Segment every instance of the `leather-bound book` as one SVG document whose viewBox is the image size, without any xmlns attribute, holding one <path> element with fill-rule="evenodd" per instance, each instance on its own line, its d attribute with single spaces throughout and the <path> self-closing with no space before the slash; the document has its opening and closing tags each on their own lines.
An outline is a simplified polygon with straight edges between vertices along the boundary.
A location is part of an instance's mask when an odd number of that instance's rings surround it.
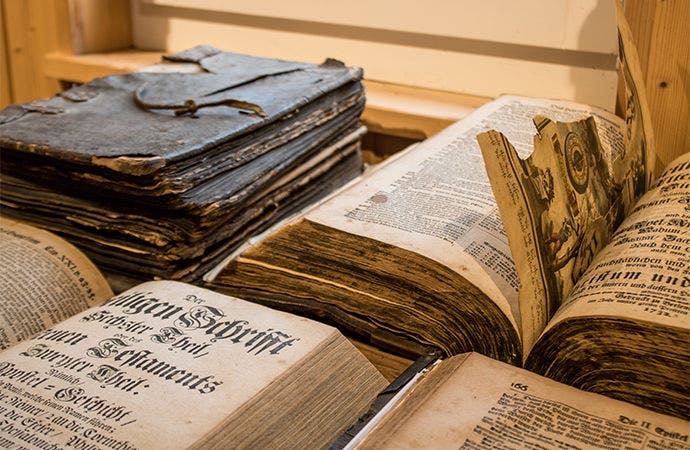
<svg viewBox="0 0 690 450">
<path fill-rule="evenodd" d="M 165 57 L 180 64 L 186 73 L 135 73 L 105 77 L 65 91 L 50 99 L 11 106 L 0 112 L 0 149 L 2 157 L 2 213 L 62 234 L 87 252 L 106 272 L 141 281 L 155 277 L 193 281 L 251 234 L 261 231 L 275 221 L 303 207 L 361 172 L 359 140 L 363 132 L 357 121 L 365 103 L 360 70 L 330 59 L 319 65 L 262 58 L 225 52 L 206 45 Z"/>
</svg>

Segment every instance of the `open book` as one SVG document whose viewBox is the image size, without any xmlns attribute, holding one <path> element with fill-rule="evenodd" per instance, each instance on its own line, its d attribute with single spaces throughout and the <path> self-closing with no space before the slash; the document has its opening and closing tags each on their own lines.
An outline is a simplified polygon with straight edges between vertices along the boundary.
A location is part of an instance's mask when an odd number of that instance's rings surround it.
<svg viewBox="0 0 690 450">
<path fill-rule="evenodd" d="M 683 160 L 672 166 L 632 213 L 601 256 L 608 258 L 598 271 L 620 272 L 615 287 L 598 275 L 584 275 L 563 307 L 571 312 L 556 314 L 562 328 L 550 328 L 536 345 L 524 337 L 545 332 L 533 316 L 540 305 L 534 297 L 530 308 L 520 308 L 518 275 L 478 149 L 471 139 L 478 127 L 488 126 L 491 116 L 524 118 L 526 122 L 535 110 L 553 109 L 550 116 L 579 113 L 576 105 L 506 97 L 482 108 L 478 113 L 408 151 L 320 205 L 251 244 L 208 279 L 210 286 L 253 301 L 326 319 L 392 352 L 418 356 L 436 348 L 448 355 L 473 350 L 506 362 L 521 364 L 526 357 L 531 367 L 549 365 L 548 375 L 573 383 L 582 370 L 608 387 L 579 383 L 580 387 L 597 389 L 684 416 L 688 414 L 690 343 L 688 318 L 687 253 L 682 253 L 688 237 L 687 184 L 664 182 L 690 176 L 690 168 Z M 610 147 L 621 145 L 623 128 L 619 119 L 596 110 L 595 121 L 609 127 L 601 136 L 618 139 L 601 143 Z M 642 300 L 650 283 L 661 285 L 668 277 L 678 285 L 647 302 Z M 611 314 L 631 330 L 647 332 L 620 339 L 626 328 L 611 328 Z M 643 229 L 646 246 L 635 245 L 628 236 Z M 603 365 L 617 350 L 621 353 L 615 366 Z M 601 321 L 573 320 L 575 316 L 584 317 L 603 314 Z M 591 339 L 591 333 L 617 332 L 600 340 Z M 606 309 L 627 303 L 635 312 Z M 516 127 L 506 132 L 514 142 L 521 136 Z M 554 356 L 560 352 L 568 360 L 560 366 Z M 589 351 L 598 347 L 596 366 Z M 639 356 L 656 351 L 654 360 Z M 573 307 L 576 296 L 582 297 L 579 308 Z M 586 335 L 591 345 L 581 348 Z M 650 252 L 650 246 L 668 250 Z"/>
<path fill-rule="evenodd" d="M 345 448 L 350 449 L 456 448 L 465 449 L 513 448 L 571 448 L 690 449 L 690 423 L 680 419 L 655 413 L 617 400 L 579 390 L 474 353 L 455 356 L 439 362 L 410 382 Z M 490 372 L 490 383 L 486 378 Z"/>
<path fill-rule="evenodd" d="M 176 281 L 155 281 L 139 285 L 96 306 L 87 307 L 109 297 L 107 284 L 90 263 L 73 247 L 51 234 L 0 218 L 1 278 L 4 299 L 0 306 L 4 351 L 0 352 L 0 439 L 4 446 L 48 448 L 285 448 L 323 447 L 345 430 L 367 407 L 386 382 L 373 366 L 335 328 Z"/>
<path fill-rule="evenodd" d="M 681 254 L 688 237 L 687 184 L 677 181 L 689 176 L 690 170 L 682 160 L 668 170 L 668 183 L 654 190 L 634 209 L 636 200 L 649 187 L 654 155 L 645 105 L 627 52 L 620 52 L 628 88 L 626 119 L 586 105 L 506 96 L 488 104 L 460 122 L 376 168 L 354 184 L 281 227 L 248 244 L 243 251 L 206 276 L 209 285 L 241 297 L 325 319 L 392 352 L 418 356 L 436 350 L 448 355 L 472 350 L 509 363 L 524 364 L 559 380 L 684 417 L 690 417 L 690 325 L 688 321 L 688 287 L 682 285 L 688 256 L 649 252 L 652 247 L 669 249 L 669 238 Z M 556 141 L 544 143 L 570 151 L 572 167 L 538 164 L 515 185 L 493 175 L 490 184 L 476 135 L 491 129 L 501 130 L 507 138 L 495 139 L 495 144 L 510 141 L 520 156 L 527 157 L 533 149 L 535 131 L 552 139 L 545 128 L 534 128 L 533 118 L 540 116 L 552 119 L 536 123 L 578 132 L 577 140 L 570 142 L 567 133 L 554 134 Z M 524 294 L 526 285 L 512 258 L 522 239 L 552 247 L 575 276 L 560 292 L 570 298 Z M 503 226 L 526 216 L 523 209 L 505 204 L 520 189 L 543 201 L 571 202 L 604 228 L 589 228 L 551 217 L 553 233 L 536 235 L 528 227 Z M 603 254 L 619 263 L 616 285 L 595 283 L 596 277 L 583 275 L 607 240 L 612 241 Z M 677 284 L 675 294 L 648 302 L 632 299 L 648 294 L 627 291 L 662 279 Z M 625 246 L 612 233 L 626 215 L 631 215 L 619 233 L 644 228 L 649 245 Z M 528 259 L 534 272 L 547 273 L 555 267 L 523 250 L 518 266 Z M 550 192 L 570 173 L 584 200 L 562 192 Z M 486 161 L 493 173 L 508 170 L 506 164 Z M 628 284 L 621 279 L 628 270 L 643 278 Z M 575 259 L 566 251 L 577 242 L 583 257 Z M 598 175 L 589 179 L 584 168 L 591 159 Z M 627 302 L 635 309 L 608 309 L 607 305 Z M 572 121 L 591 116 L 585 124 L 565 125 L 555 121 Z M 631 260 L 624 259 L 633 247 L 638 254 Z M 660 229 L 643 219 L 653 215 Z M 602 330 L 615 330 L 601 340 Z M 568 312 L 555 312 L 562 303 Z M 513 151 L 511 162 L 520 160 Z"/>
</svg>

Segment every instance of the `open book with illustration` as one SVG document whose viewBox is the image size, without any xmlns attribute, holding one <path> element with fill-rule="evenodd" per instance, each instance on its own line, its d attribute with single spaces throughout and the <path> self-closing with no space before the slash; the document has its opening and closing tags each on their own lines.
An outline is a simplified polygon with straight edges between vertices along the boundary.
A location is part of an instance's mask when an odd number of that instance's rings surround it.
<svg viewBox="0 0 690 450">
<path fill-rule="evenodd" d="M 171 281 L 149 281 L 113 297 L 102 275 L 76 248 L 50 233 L 0 217 L 0 280 L 3 292 L 0 313 L 2 336 L 0 358 L 0 438 L 3 448 L 279 448 L 323 447 L 343 432 L 367 407 L 387 382 L 341 333 L 329 326 L 190 285 Z"/>
<path fill-rule="evenodd" d="M 688 320 L 687 254 L 690 186 L 680 181 L 690 176 L 690 167 L 682 160 L 673 165 L 641 202 L 636 201 L 650 186 L 655 157 L 648 114 L 642 91 L 636 57 L 628 45 L 627 30 L 620 26 L 621 59 L 626 89 L 625 119 L 583 104 L 505 96 L 484 106 L 465 119 L 377 167 L 355 183 L 281 227 L 256 239 L 206 277 L 209 286 L 279 308 L 323 318 L 393 353 L 417 356 L 435 350 L 447 355 L 472 351 L 528 368 L 564 382 L 684 417 L 690 416 L 690 324 Z M 496 128 L 506 137 L 493 133 L 476 140 L 478 135 Z M 530 153 L 537 143 L 533 158 L 523 161 Z M 604 247 L 599 259 L 592 259 Z"/>
</svg>

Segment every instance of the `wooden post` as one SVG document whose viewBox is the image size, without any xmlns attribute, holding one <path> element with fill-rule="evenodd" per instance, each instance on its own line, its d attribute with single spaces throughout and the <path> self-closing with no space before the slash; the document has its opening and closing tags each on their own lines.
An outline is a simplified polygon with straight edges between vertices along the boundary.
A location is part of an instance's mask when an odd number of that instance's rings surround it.
<svg viewBox="0 0 690 450">
<path fill-rule="evenodd" d="M 676 157 L 690 151 L 690 35 L 688 28 L 690 21 L 690 3 L 686 0 L 625 0 L 625 13 L 635 40 L 641 64 L 650 105 L 650 110 L 655 134 L 657 151 L 662 167 L 657 167 L 657 174 Z"/>
<path fill-rule="evenodd" d="M 46 75 L 44 68 L 44 56 L 53 52 L 67 55 L 118 50 L 130 47 L 132 42 L 129 0 L 1 0 L 0 8 L 2 12 L 2 30 L 4 57 L 0 72 L 2 79 L 0 106 L 4 106 L 8 103 L 21 103 L 51 96 L 58 92 L 61 87 L 59 81 Z"/>
<path fill-rule="evenodd" d="M 11 82 L 9 71 L 7 49 L 7 45 L 4 14 L 4 4 L 5 0 L 0 0 L 0 108 L 3 108 L 13 102 L 12 98 L 10 82 Z"/>
<path fill-rule="evenodd" d="M 25 102 L 55 94 L 60 88 L 59 82 L 44 75 L 42 69 L 42 58 L 45 53 L 52 51 L 70 51 L 69 36 L 67 0 L 3 0 L 3 9 L 4 27 L 6 31 L 7 59 L 10 78 L 11 100 L 16 103 Z"/>
</svg>

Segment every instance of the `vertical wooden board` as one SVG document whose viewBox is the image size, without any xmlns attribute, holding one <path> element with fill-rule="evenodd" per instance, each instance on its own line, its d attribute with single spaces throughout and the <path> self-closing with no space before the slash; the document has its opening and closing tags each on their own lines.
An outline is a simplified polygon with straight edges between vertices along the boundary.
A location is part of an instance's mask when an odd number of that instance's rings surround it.
<svg viewBox="0 0 690 450">
<path fill-rule="evenodd" d="M 73 53 L 79 54 L 120 50 L 132 47 L 132 33 L 130 7 L 130 0 L 69 0 L 69 8 Z"/>
<path fill-rule="evenodd" d="M 690 24 L 690 3 L 686 0 L 669 0 L 659 2 L 655 11 L 652 41 L 646 71 L 647 89 L 650 99 L 650 110 L 655 122 L 655 133 L 661 161 L 666 165 L 678 156 L 690 151 L 690 33 L 688 28 Z"/>
<path fill-rule="evenodd" d="M 627 0 L 625 12 L 635 39 L 643 71 L 655 135 L 658 158 L 661 162 L 656 169 L 657 174 L 677 156 L 690 151 L 690 34 L 687 27 L 690 22 L 690 3 L 686 0 Z"/>
<path fill-rule="evenodd" d="M 651 20 L 655 15 L 655 11 L 657 3 L 656 0 L 651 1 L 647 0 L 629 0 L 625 2 L 625 14 L 635 41 L 638 54 L 646 82 L 646 77 L 645 68 L 648 67 L 648 61 L 653 30 L 655 21 Z"/>
<path fill-rule="evenodd" d="M 3 108 L 12 103 L 11 86 L 11 81 L 9 75 L 9 70 L 7 56 L 7 52 L 5 31 L 4 0 L 0 0 L 0 108 Z"/>
<path fill-rule="evenodd" d="M 53 51 L 68 50 L 69 40 L 69 26 L 60 25 L 60 21 L 66 18 L 67 0 L 4 0 L 4 7 L 9 68 L 9 73 L 12 80 L 12 94 L 14 102 L 20 103 L 51 96 L 60 90 L 59 81 L 44 76 L 42 68 L 44 54 Z"/>
</svg>

